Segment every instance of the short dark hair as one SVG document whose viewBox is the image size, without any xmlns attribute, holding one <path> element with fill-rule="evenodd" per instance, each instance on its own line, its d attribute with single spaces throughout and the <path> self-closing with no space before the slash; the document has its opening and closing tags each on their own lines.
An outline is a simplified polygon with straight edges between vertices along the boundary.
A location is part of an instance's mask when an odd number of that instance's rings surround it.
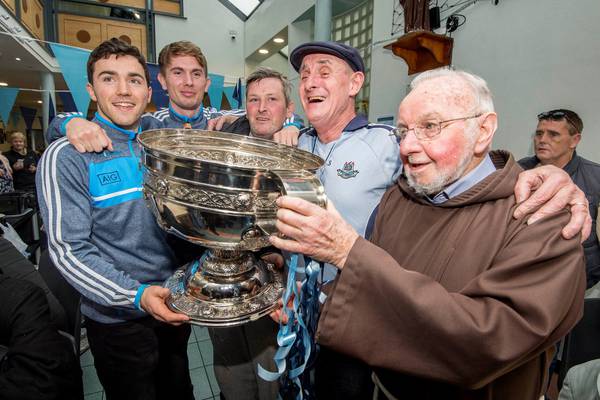
<svg viewBox="0 0 600 400">
<path fill-rule="evenodd" d="M 165 46 L 160 52 L 158 60 L 160 70 L 164 76 L 166 66 L 167 66 L 173 56 L 190 56 L 194 57 L 202 68 L 204 69 L 205 77 L 207 76 L 207 62 L 206 58 L 199 47 L 192 42 L 183 40 L 185 41 L 181 41 L 173 42 Z"/>
<path fill-rule="evenodd" d="M 268 67 L 259 67 L 247 77 L 246 82 L 246 87 L 247 89 L 251 83 L 260 81 L 264 79 L 271 78 L 277 79 L 281 82 L 286 105 L 287 107 L 291 101 L 291 85 L 289 81 L 286 76 L 279 72 Z M 248 93 L 246 89 L 246 98 Z"/>
<path fill-rule="evenodd" d="M 538 114 L 538 121 L 545 120 L 553 120 L 557 121 L 564 120 L 567 124 L 570 135 L 574 135 L 578 133 L 582 133 L 584 127 L 581 119 L 577 113 L 571 110 L 565 109 L 556 109 L 545 112 Z"/>
<path fill-rule="evenodd" d="M 117 38 L 114 37 L 103 42 L 94 49 L 90 55 L 87 64 L 87 69 L 88 81 L 91 85 L 93 82 L 93 76 L 95 64 L 98 60 L 109 58 L 111 55 L 122 56 L 132 56 L 140 63 L 143 68 L 148 87 L 150 84 L 150 77 L 145 58 L 141 53 L 138 48 L 127 43 Z"/>
</svg>

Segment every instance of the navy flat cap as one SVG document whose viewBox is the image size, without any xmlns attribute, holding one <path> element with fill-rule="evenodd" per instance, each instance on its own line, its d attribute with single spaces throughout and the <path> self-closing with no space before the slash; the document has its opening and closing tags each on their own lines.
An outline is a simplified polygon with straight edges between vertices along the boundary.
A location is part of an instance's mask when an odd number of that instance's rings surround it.
<svg viewBox="0 0 600 400">
<path fill-rule="evenodd" d="M 364 73 L 365 69 L 363 59 L 355 48 L 344 44 L 331 41 L 316 41 L 314 42 L 310 42 L 300 45 L 294 49 L 290 55 L 290 62 L 298 73 L 303 59 L 306 55 L 318 53 L 319 54 L 327 54 L 332 55 L 346 61 L 351 68 L 355 71 L 359 71 Z"/>
</svg>

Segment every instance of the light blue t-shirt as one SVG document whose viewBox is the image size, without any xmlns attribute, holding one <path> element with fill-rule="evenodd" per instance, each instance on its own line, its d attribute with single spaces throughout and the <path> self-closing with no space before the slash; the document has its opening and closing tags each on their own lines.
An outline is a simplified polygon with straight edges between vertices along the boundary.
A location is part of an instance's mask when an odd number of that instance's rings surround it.
<svg viewBox="0 0 600 400">
<path fill-rule="evenodd" d="M 393 183 L 401 172 L 402 166 L 399 154 L 399 146 L 395 137 L 389 134 L 393 126 L 378 124 L 370 124 L 364 116 L 358 115 L 348 124 L 339 138 L 327 144 L 321 143 L 314 128 L 304 129 L 298 141 L 298 148 L 319 156 L 325 160 L 325 165 L 318 170 L 317 175 L 323 184 L 328 198 L 344 218 L 363 237 L 370 217 L 385 192 Z M 334 279 L 337 270 L 334 266 L 326 266 L 324 281 Z"/>
</svg>

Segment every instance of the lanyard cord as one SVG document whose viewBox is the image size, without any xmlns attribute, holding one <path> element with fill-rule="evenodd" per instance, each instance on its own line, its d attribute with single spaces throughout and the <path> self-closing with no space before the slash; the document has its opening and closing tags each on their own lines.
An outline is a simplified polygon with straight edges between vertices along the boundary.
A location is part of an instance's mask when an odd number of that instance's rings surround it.
<svg viewBox="0 0 600 400">
<path fill-rule="evenodd" d="M 337 146 L 338 141 L 336 141 L 331 148 L 328 153 L 324 160 L 324 164 L 325 166 L 327 162 L 336 146 Z M 318 136 L 315 135 L 315 139 L 314 139 L 312 148 L 311 153 L 315 155 L 317 155 L 315 153 L 316 145 L 318 140 Z"/>
</svg>

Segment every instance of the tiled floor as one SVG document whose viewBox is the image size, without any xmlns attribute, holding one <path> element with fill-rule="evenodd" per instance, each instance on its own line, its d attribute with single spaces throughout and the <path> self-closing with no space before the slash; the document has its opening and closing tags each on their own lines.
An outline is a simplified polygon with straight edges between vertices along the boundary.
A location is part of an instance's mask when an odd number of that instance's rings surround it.
<svg viewBox="0 0 600 400">
<path fill-rule="evenodd" d="M 191 379 L 194 386 L 194 395 L 196 400 L 219 400 L 219 388 L 215 378 L 212 363 L 212 355 L 213 349 L 209 337 L 207 329 L 203 327 L 193 326 L 193 328 L 188 345 L 188 352 L 190 372 Z M 85 400 L 104 400 L 104 395 L 102 387 L 97 377 L 93 362 L 93 358 L 89 349 L 81 358 L 81 365 L 83 372 L 83 379 Z"/>
</svg>

